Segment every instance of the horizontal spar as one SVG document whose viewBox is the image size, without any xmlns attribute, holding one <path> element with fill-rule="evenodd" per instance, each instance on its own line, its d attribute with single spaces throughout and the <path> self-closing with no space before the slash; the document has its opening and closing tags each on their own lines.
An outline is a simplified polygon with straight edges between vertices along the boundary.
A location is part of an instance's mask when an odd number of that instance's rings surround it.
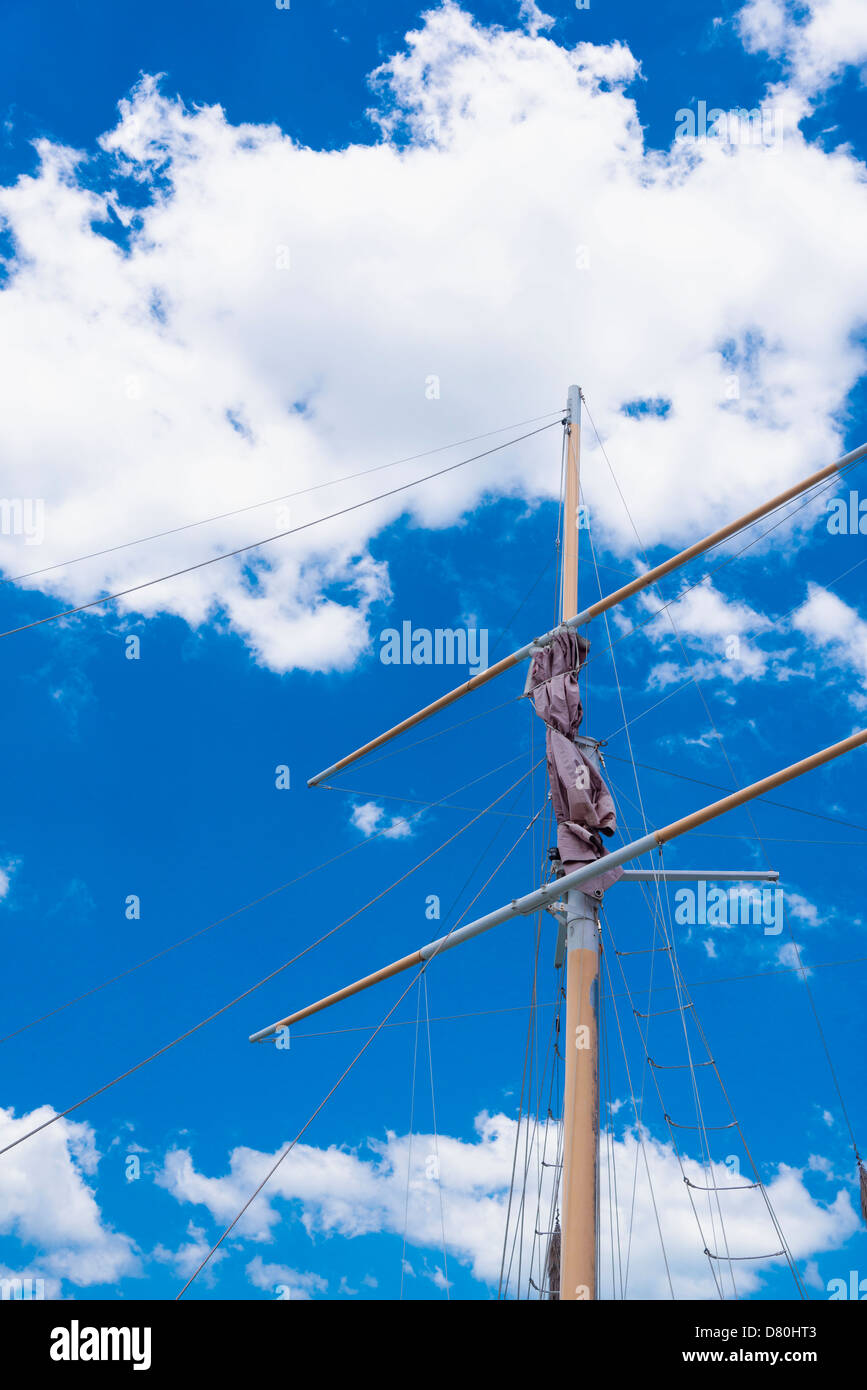
<svg viewBox="0 0 867 1390">
<path fill-rule="evenodd" d="M 779 872 L 775 870 L 762 871 L 665 869 L 651 869 L 647 870 L 624 870 L 619 882 L 685 882 L 698 881 L 779 882 Z"/>
<path fill-rule="evenodd" d="M 422 965 L 437 955 L 518 916 L 531 915 L 597 876 L 603 871 L 627 862 L 664 845 L 687 832 L 867 743 L 867 730 L 862 730 L 842 740 L 719 800 L 611 852 L 603 857 L 495 910 L 365 977 L 251 1035 L 250 1042 L 260 1042 L 282 1029 L 416 965 Z"/>
<path fill-rule="evenodd" d="M 312 787 L 343 769 L 531 656 L 538 648 L 548 645 L 559 631 L 580 626 L 646 588 L 790 500 L 830 477 L 836 472 L 857 462 L 867 454 L 867 443 L 844 456 L 682 551 L 593 604 L 558 627 L 531 641 L 370 741 L 309 779 L 307 785 Z"/>
</svg>

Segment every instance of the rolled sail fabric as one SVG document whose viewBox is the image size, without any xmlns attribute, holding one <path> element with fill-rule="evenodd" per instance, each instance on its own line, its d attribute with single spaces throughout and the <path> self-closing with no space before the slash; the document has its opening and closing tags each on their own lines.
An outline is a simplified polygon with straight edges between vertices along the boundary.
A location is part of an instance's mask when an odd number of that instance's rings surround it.
<svg viewBox="0 0 867 1390">
<path fill-rule="evenodd" d="M 616 814 L 612 797 L 600 773 L 574 742 L 584 716 L 579 694 L 578 674 L 589 645 L 585 639 L 571 630 L 556 633 L 553 643 L 535 652 L 524 691 L 532 695 L 535 711 L 546 724 L 546 752 L 553 808 L 558 829 L 558 848 L 566 873 L 605 857 L 602 836 L 612 836 L 616 829 Z M 622 875 L 620 866 L 602 872 L 583 887 L 582 891 L 605 890 Z"/>
</svg>

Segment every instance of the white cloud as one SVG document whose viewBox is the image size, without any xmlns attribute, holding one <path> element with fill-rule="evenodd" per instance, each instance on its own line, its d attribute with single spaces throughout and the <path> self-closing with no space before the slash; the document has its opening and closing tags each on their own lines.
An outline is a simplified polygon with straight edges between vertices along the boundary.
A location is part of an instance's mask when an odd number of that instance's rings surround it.
<svg viewBox="0 0 867 1390">
<path fill-rule="evenodd" d="M 535 37 L 541 32 L 551 29 L 556 22 L 553 17 L 543 12 L 540 7 L 536 4 L 536 0 L 520 0 L 519 17 L 524 24 L 528 33 Z"/>
<path fill-rule="evenodd" d="M 785 904 L 787 915 L 795 918 L 811 928 L 824 924 L 833 913 L 821 918 L 818 906 L 799 893 L 787 890 L 785 894 Z"/>
<path fill-rule="evenodd" d="M 783 61 L 792 85 L 807 97 L 812 97 L 822 92 L 849 67 L 858 67 L 867 63 L 867 10 L 861 0 L 757 0 L 750 0 L 737 15 L 738 25 L 746 46 L 752 51 L 764 51 Z"/>
<path fill-rule="evenodd" d="M 411 836 L 412 830 L 410 823 L 403 817 L 394 817 L 389 820 L 381 806 L 373 801 L 353 805 L 350 817 L 351 824 L 367 837 L 378 833 L 384 838 L 405 838 Z"/>
<path fill-rule="evenodd" d="M 211 1245 L 203 1229 L 199 1227 L 191 1220 L 187 1227 L 188 1240 L 183 1243 L 174 1251 L 159 1243 L 152 1252 L 152 1257 L 159 1262 L 170 1266 L 177 1275 L 185 1280 L 189 1279 L 209 1253 Z M 221 1248 L 213 1253 L 201 1277 L 209 1284 L 214 1284 L 214 1268 L 229 1252 Z"/>
<path fill-rule="evenodd" d="M 92 1187 L 85 1180 L 96 1172 L 99 1160 L 93 1131 L 87 1124 L 60 1119 L 34 1138 L 5 1154 L 0 1165 L 0 1233 L 16 1238 L 23 1246 L 35 1246 L 39 1252 L 28 1265 L 34 1277 L 62 1278 L 81 1286 L 106 1283 L 140 1272 L 135 1248 L 128 1237 L 112 1230 L 104 1221 Z M 52 1108 L 45 1106 L 15 1118 L 13 1110 L 0 1109 L 0 1147 L 54 1115 Z"/>
<path fill-rule="evenodd" d="M 13 861 L 0 866 L 0 902 L 8 895 L 11 884 L 11 878 L 14 871 L 17 866 L 17 862 Z"/>
<path fill-rule="evenodd" d="M 792 130 L 778 149 L 679 142 L 668 153 L 645 150 L 638 110 L 624 89 L 639 69 L 623 43 L 562 48 L 546 35 L 479 26 L 452 3 L 431 11 L 375 77 L 374 143 L 333 151 L 304 149 L 274 126 L 231 125 L 218 107 L 186 108 L 144 80 L 103 140 L 103 161 L 117 161 L 105 195 L 94 191 L 107 171 L 43 140 L 39 170 L 0 192 L 0 211 L 17 249 L 0 302 L 0 429 L 7 494 L 46 499 L 44 545 L 0 536 L 0 565 L 13 575 L 152 531 L 317 483 L 557 406 L 578 369 L 644 543 L 682 543 L 839 453 L 841 409 L 865 362 L 855 334 L 867 315 L 862 259 L 867 230 L 867 190 L 860 165 L 845 152 L 827 156 Z M 275 544 L 253 561 L 230 560 L 119 601 L 121 613 L 176 612 L 192 625 L 213 621 L 243 638 L 256 659 L 275 669 L 347 669 L 369 648 L 368 613 L 390 593 L 386 567 L 370 555 L 369 540 L 404 511 L 418 525 L 448 526 L 489 495 L 555 496 L 559 480 L 555 433 Z M 292 500 L 287 516 L 277 506 L 29 580 L 66 606 L 135 583 L 354 502 L 456 456 L 448 455 Z M 587 497 L 599 533 L 627 554 L 634 534 L 588 440 Z M 112 205 L 131 229 L 128 255 L 102 234 Z M 670 400 L 667 415 L 622 413 L 630 401 Z M 133 214 L 122 172 L 137 182 L 146 206 Z M 439 378 L 439 399 L 425 397 L 429 377 Z M 576 247 L 587 248 L 587 268 L 576 268 Z M 726 396 L 734 374 L 740 399 Z"/>
<path fill-rule="evenodd" d="M 859 685 L 854 689 L 847 689 L 848 698 L 855 708 L 863 708 L 866 702 L 861 687 L 867 674 L 867 623 L 856 610 L 830 591 L 810 581 L 806 601 L 792 617 L 792 626 L 806 637 L 811 645 L 823 654 L 822 672 L 826 682 L 848 677 L 853 672 L 859 677 Z"/>
<path fill-rule="evenodd" d="M 483 1113 L 475 1119 L 476 1137 L 472 1143 L 441 1135 L 414 1135 L 407 1207 L 408 1137 L 389 1133 L 384 1143 L 369 1141 L 370 1157 L 335 1147 L 296 1146 L 234 1230 L 254 1242 L 276 1240 L 282 1218 L 277 1202 L 297 1204 L 307 1234 L 356 1238 L 377 1232 L 402 1236 L 405 1222 L 409 1245 L 435 1256 L 430 1268 L 423 1259 L 421 1273 L 442 1289 L 446 1276 L 435 1255 L 441 1248 L 440 1194 L 448 1258 L 464 1265 L 481 1281 L 495 1287 L 499 1277 L 517 1122 L 505 1116 Z M 702 1242 L 723 1238 L 703 1207 L 703 1238 L 699 1234 L 673 1146 L 645 1135 L 644 1155 L 633 1131 L 614 1141 L 621 1237 L 630 1227 L 633 1173 L 637 1170 L 628 1295 L 633 1298 L 669 1296 L 644 1157 L 662 1222 L 665 1247 L 677 1297 L 716 1297 Z M 811 1197 L 799 1170 L 781 1163 L 766 1190 L 797 1262 L 839 1246 L 857 1229 L 858 1221 L 848 1191 L 842 1188 L 824 1203 Z M 158 1181 L 180 1201 L 205 1205 L 220 1224 L 232 1218 L 272 1164 L 274 1156 L 245 1148 L 232 1151 L 227 1176 L 212 1179 L 197 1173 L 189 1152 L 170 1153 Z M 726 1198 L 726 1233 L 732 1254 L 769 1256 L 780 1247 L 759 1192 L 749 1189 Z M 540 1209 L 533 1194 L 526 1214 L 523 1265 L 540 1282 L 541 1245 L 533 1246 L 532 1227 L 549 1219 L 551 1168 L 543 1169 Z M 735 1268 L 740 1292 L 760 1292 L 765 1272 L 780 1260 L 761 1259 Z M 602 1249 L 608 1241 L 607 1140 L 600 1146 Z M 683 1164 L 689 1180 L 700 1187 L 711 1182 L 707 1169 L 687 1156 Z M 529 1144 L 532 1195 L 535 1191 L 537 1164 L 541 1155 L 541 1125 Z M 712 1166 L 713 1181 L 724 1187 L 750 1179 L 735 1176 L 724 1162 Z M 417 1278 L 420 1262 L 407 1260 L 405 1275 Z M 556 1147 L 556 1134 L 548 1133 L 548 1156 Z"/>
<path fill-rule="evenodd" d="M 263 1262 L 261 1255 L 256 1257 L 246 1265 L 247 1276 L 252 1285 L 269 1293 L 273 1296 L 288 1297 L 294 1300 L 309 1300 L 312 1292 L 325 1292 L 328 1286 L 327 1281 L 314 1273 L 297 1271 L 281 1264 Z"/>
<path fill-rule="evenodd" d="M 647 615 L 659 613 L 644 629 L 662 650 L 680 658 L 681 664 L 673 660 L 659 662 L 648 672 L 648 686 L 662 688 L 684 680 L 694 673 L 699 680 L 722 678 L 734 683 L 763 676 L 771 661 L 790 656 L 789 652 L 774 653 L 765 651 L 749 639 L 773 628 L 771 620 L 742 601 L 727 598 L 708 580 L 684 592 L 684 597 L 661 612 L 658 594 L 642 595 L 641 605 Z M 684 661 L 681 643 L 688 652 L 691 647 L 707 654 L 692 661 L 691 666 Z"/>
<path fill-rule="evenodd" d="M 796 979 L 803 980 L 810 977 L 814 973 L 805 960 L 805 952 L 803 946 L 796 946 L 794 942 L 788 941 L 780 946 L 777 952 L 777 959 L 781 965 L 793 971 Z"/>
<path fill-rule="evenodd" d="M 629 1266 L 628 1297 L 662 1298 L 670 1296 L 662 1265 L 660 1238 L 649 1190 L 653 1187 L 676 1298 L 711 1298 L 717 1296 L 680 1168 L 671 1145 L 645 1135 L 644 1154 L 635 1133 L 629 1132 L 614 1147 L 620 1233 L 629 1229 L 633 1173 L 637 1184 L 636 1215 Z M 837 1248 L 858 1229 L 859 1221 L 847 1190 L 840 1188 L 831 1201 L 821 1202 L 811 1197 L 800 1170 L 780 1162 L 774 1177 L 766 1182 L 766 1192 L 797 1264 L 820 1252 Z M 725 1222 L 725 1240 L 731 1255 L 767 1255 L 781 1248 L 759 1190 L 747 1188 L 720 1198 Z M 752 1181 L 749 1173 L 739 1174 L 721 1161 L 708 1167 L 687 1157 L 684 1163 L 685 1174 L 695 1186 L 727 1188 Z M 734 1264 L 738 1295 L 761 1293 L 765 1272 L 784 1263 L 779 1258 Z M 717 1213 L 712 1212 L 705 1193 L 697 1191 L 692 1194 L 708 1249 L 718 1254 L 726 1249 Z M 605 1145 L 600 1150 L 604 1201 L 600 1201 L 601 1249 L 611 1244 Z M 729 1266 L 716 1262 L 717 1274 L 730 1298 L 732 1290 Z M 604 1276 L 610 1284 L 610 1264 Z"/>
</svg>

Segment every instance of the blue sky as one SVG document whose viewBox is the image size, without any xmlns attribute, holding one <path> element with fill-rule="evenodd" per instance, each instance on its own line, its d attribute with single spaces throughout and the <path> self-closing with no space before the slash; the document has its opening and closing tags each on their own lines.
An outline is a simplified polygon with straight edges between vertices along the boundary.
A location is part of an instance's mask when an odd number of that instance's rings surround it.
<svg viewBox="0 0 867 1390">
<path fill-rule="evenodd" d="M 0 536 L 6 578 L 553 412 L 579 379 L 649 559 L 656 560 L 865 440 L 863 103 L 855 22 L 843 0 L 786 15 L 778 6 L 639 5 L 446 7 L 438 12 L 293 1 L 293 6 L 7 7 L 1 61 L 5 496 L 45 499 L 45 536 Z M 172 1298 L 259 1180 L 263 1165 L 302 1125 L 400 992 L 395 981 L 297 1027 L 289 1050 L 248 1046 L 249 1032 L 443 932 L 543 804 L 542 737 L 511 673 L 321 790 L 305 778 L 456 683 L 455 669 L 381 663 L 380 632 L 401 625 L 483 628 L 493 660 L 552 624 L 561 436 L 557 426 L 430 485 L 109 607 L 4 637 L 4 808 L 0 831 L 4 1036 L 340 853 L 352 853 L 3 1044 L 4 1134 L 15 1135 L 79 1100 L 212 1013 L 398 879 L 522 776 L 497 809 L 327 942 L 183 1043 L 1 1159 L 11 1177 L 0 1227 L 0 1272 L 43 1278 L 50 1297 Z M 660 825 L 718 795 L 711 788 L 747 783 L 860 727 L 867 654 L 863 535 L 828 531 L 828 492 L 671 609 L 691 662 L 641 598 L 611 617 L 616 674 L 603 621 L 591 628 L 584 731 L 602 740 L 630 838 L 641 829 L 621 695 L 648 823 Z M 412 1095 L 417 995 L 413 990 L 303 1138 L 305 1146 L 188 1297 L 397 1298 L 416 1298 L 445 1297 L 438 1192 L 425 1177 L 433 1120 L 424 1046 Z M 678 956 L 723 1078 L 812 1297 L 867 1261 L 847 1131 L 804 989 L 781 936 L 745 927 L 678 929 Z M 493 1296 L 531 1000 L 535 924 L 522 920 L 442 958 L 426 976 L 451 1297 Z M 670 849 L 672 866 L 777 868 L 852 1126 L 867 1146 L 859 1020 L 865 967 L 863 752 L 782 790 L 775 804 L 735 813 Z M 2 632 L 346 506 L 535 428 L 530 425 L 306 497 L 174 537 L 0 588 Z M 606 592 L 635 570 L 639 546 L 586 418 L 580 596 Z M 702 102 L 726 110 L 769 103 L 787 131 L 781 149 L 674 145 L 676 113 Z M 540 820 L 479 899 L 479 913 L 535 886 L 552 835 Z M 609 1012 L 613 1138 L 627 1189 L 635 1160 L 634 1120 L 614 1013 Z M 636 886 L 620 886 L 607 896 L 612 953 L 650 945 L 649 913 Z M 657 1191 L 682 1204 L 683 1184 L 655 1096 L 644 1114 Z M 673 1222 L 669 1235 L 680 1295 L 709 1293 L 698 1233 Z M 637 1230 L 631 1296 L 668 1296 L 658 1243 L 648 1221 Z M 545 1052 L 556 991 L 553 920 L 545 919 L 539 951 L 537 1048 Z M 743 1276 L 747 1296 L 794 1296 L 788 1271 L 765 1261 Z M 690 1124 L 688 1086 L 664 1072 L 667 1113 Z M 619 997 L 632 1079 L 643 1070 L 629 999 Z M 651 1055 L 679 1059 L 684 1037 L 662 1020 Z M 708 1125 L 729 1120 L 708 1072 L 699 1073 Z M 755 1235 L 746 1207 L 726 1221 L 733 1249 Z M 700 560 L 662 586 L 667 599 L 710 568 Z M 647 980 L 641 954 L 623 964 L 636 998 Z M 735 1151 L 725 1133 L 711 1137 L 717 1165 Z M 414 1179 L 405 1198 L 411 1105 Z M 402 54 L 373 91 L 370 72 Z M 485 100 L 466 99 L 486 71 Z"/>
</svg>

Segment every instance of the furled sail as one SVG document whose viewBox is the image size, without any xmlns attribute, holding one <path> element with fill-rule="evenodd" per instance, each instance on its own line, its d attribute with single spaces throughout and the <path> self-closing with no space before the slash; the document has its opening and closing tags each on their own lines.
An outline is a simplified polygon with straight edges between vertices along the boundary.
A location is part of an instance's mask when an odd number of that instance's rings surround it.
<svg viewBox="0 0 867 1390">
<path fill-rule="evenodd" d="M 574 741 L 584 715 L 579 695 L 578 673 L 588 648 L 587 641 L 571 629 L 558 632 L 551 643 L 534 653 L 525 689 L 532 697 L 536 712 L 546 725 L 546 750 L 553 808 L 557 825 L 558 848 L 566 873 L 602 858 L 606 855 L 602 837 L 610 837 L 616 830 L 616 815 L 613 799 L 597 768 Z M 605 890 L 621 876 L 623 869 L 617 867 L 603 871 L 584 886 L 584 891 Z"/>
</svg>

